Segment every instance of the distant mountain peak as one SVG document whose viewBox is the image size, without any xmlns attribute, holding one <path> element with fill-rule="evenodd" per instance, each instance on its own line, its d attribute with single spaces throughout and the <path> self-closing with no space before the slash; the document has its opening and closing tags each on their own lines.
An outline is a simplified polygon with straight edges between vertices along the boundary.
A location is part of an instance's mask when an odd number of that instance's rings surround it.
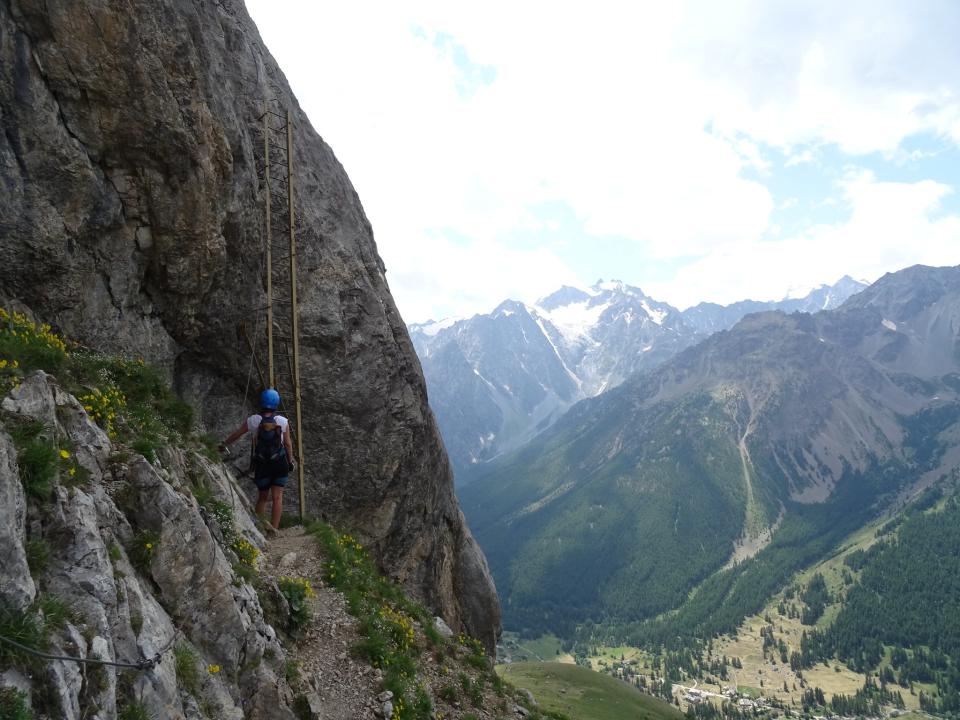
<svg viewBox="0 0 960 720">
<path fill-rule="evenodd" d="M 594 285 L 590 287 L 589 291 L 595 295 L 599 294 L 608 293 L 634 295 L 642 297 L 647 297 L 640 288 L 628 284 L 618 279 L 604 280 L 601 277 Z"/>
<path fill-rule="evenodd" d="M 815 298 L 824 297 L 826 304 L 816 309 L 828 309 L 840 305 L 834 299 L 839 296 L 844 300 L 848 297 L 866 288 L 870 283 L 856 280 L 849 275 L 845 275 L 833 283 L 822 283 L 813 287 L 806 285 L 792 286 L 787 292 L 781 302 L 804 300 L 815 302 Z"/>
<path fill-rule="evenodd" d="M 493 317 L 499 317 L 508 316 L 519 313 L 522 314 L 529 314 L 529 309 L 525 304 L 519 301 L 508 299 L 499 304 L 490 315 Z"/>
<path fill-rule="evenodd" d="M 601 291 L 605 290 L 610 291 L 616 291 L 623 290 L 625 285 L 621 280 L 613 279 L 605 281 L 601 278 L 590 288 L 596 291 Z"/>
<path fill-rule="evenodd" d="M 574 303 L 586 301 L 593 297 L 590 293 L 578 288 L 564 285 L 560 289 L 537 301 L 536 306 L 549 311 Z"/>
<path fill-rule="evenodd" d="M 863 286 L 848 277 L 831 286 L 823 286 L 802 298 L 779 302 L 742 301 L 726 307 L 706 302 L 682 312 L 643 293 L 641 289 L 616 279 L 598 281 L 588 288 L 565 285 L 532 304 L 507 299 L 493 310 L 459 322 L 454 318 L 411 326 L 411 337 L 427 378 L 433 407 L 457 471 L 483 462 L 518 445 L 549 426 L 577 400 L 613 389 L 633 373 L 653 368 L 713 332 L 730 328 L 749 313 L 776 310 L 811 313 L 835 307 Z"/>
<path fill-rule="evenodd" d="M 464 318 L 458 317 L 450 317 L 439 320 L 430 319 L 422 323 L 414 323 L 409 326 L 411 331 L 418 331 L 429 337 L 433 337 L 438 333 L 460 322 Z"/>
</svg>

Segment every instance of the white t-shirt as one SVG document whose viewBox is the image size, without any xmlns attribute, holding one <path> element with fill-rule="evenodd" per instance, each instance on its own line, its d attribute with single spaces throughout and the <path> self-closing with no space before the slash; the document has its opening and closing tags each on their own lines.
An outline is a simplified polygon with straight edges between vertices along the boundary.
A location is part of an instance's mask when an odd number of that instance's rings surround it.
<svg viewBox="0 0 960 720">
<path fill-rule="evenodd" d="M 248 417 L 247 422 L 247 426 L 249 431 L 256 433 L 263 418 L 260 414 L 255 414 Z M 286 440 L 288 431 L 289 423 L 287 419 L 280 415 L 275 415 L 271 418 L 280 426 L 284 442 Z"/>
</svg>

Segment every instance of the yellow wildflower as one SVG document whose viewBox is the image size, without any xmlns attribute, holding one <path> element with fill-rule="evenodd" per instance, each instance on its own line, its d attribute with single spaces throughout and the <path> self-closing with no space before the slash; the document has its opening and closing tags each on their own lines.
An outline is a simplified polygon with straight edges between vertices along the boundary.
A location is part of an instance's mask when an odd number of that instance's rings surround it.
<svg viewBox="0 0 960 720">
<path fill-rule="evenodd" d="M 59 452 L 60 457 L 63 459 L 69 459 L 70 455 L 70 454 L 67 450 L 63 449 L 62 448 Z"/>
<path fill-rule="evenodd" d="M 207 668 L 209 673 L 214 674 L 219 673 L 221 669 L 222 668 L 218 665 L 214 664 L 210 664 Z"/>
</svg>

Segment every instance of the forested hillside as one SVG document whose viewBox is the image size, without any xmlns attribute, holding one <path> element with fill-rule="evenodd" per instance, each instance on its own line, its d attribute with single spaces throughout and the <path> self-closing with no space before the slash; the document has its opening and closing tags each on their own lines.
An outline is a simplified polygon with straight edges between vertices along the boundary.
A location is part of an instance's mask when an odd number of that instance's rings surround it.
<svg viewBox="0 0 960 720">
<path fill-rule="evenodd" d="M 885 540 L 847 558 L 847 565 L 860 572 L 859 580 L 847 593 L 842 609 L 832 624 L 824 631 L 808 633 L 802 648 L 802 661 L 805 666 L 836 657 L 860 672 L 877 673 L 884 683 L 910 689 L 914 683 L 935 685 L 935 696 L 929 690 L 921 695 L 921 706 L 932 712 L 960 712 L 960 497 L 951 496 L 940 511 L 915 514 Z"/>
<path fill-rule="evenodd" d="M 548 631 L 569 635 L 589 622 L 640 644 L 682 642 L 736 629 L 745 616 L 758 611 L 796 572 L 824 558 L 844 538 L 885 512 L 894 512 L 904 494 L 935 482 L 960 459 L 958 329 L 960 325 L 960 268 L 915 268 L 887 276 L 839 310 L 811 315 L 757 314 L 682 353 L 656 371 L 635 376 L 621 387 L 575 406 L 556 426 L 519 451 L 489 464 L 460 494 L 465 511 L 490 560 L 503 599 L 508 628 L 532 634 Z"/>
</svg>

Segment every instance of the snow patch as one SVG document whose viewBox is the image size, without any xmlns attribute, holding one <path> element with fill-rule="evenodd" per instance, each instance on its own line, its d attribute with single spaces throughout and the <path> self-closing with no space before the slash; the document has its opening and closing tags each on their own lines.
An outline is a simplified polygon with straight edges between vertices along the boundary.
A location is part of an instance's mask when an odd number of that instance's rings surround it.
<svg viewBox="0 0 960 720">
<path fill-rule="evenodd" d="M 882 325 L 889 330 L 893 331 L 897 331 L 897 324 L 892 321 L 888 319 L 884 318 L 882 321 Z"/>
<path fill-rule="evenodd" d="M 590 306 L 589 300 L 557 308 L 551 312 L 539 307 L 538 310 L 559 332 L 567 344 L 572 346 L 580 344 L 585 340 L 590 340 L 590 330 L 595 327 L 604 311 L 610 306 L 610 302 Z"/>
<path fill-rule="evenodd" d="M 555 344 L 549 333 L 544 326 L 543 320 L 538 314 L 534 314 L 536 322 L 544 337 L 550 345 L 564 370 L 575 383 L 578 389 L 582 389 L 582 380 L 574 373 L 570 369 L 567 365 L 560 351 Z"/>
<path fill-rule="evenodd" d="M 653 322 L 661 326 L 668 313 L 667 311 L 655 309 L 651 308 L 645 300 L 641 300 L 641 306 L 650 317 Z"/>
<path fill-rule="evenodd" d="M 438 321 L 425 323 L 416 327 L 423 333 L 423 334 L 432 337 L 439 333 L 439 332 L 452 326 L 461 320 L 463 318 L 455 317 L 450 317 Z"/>
</svg>

